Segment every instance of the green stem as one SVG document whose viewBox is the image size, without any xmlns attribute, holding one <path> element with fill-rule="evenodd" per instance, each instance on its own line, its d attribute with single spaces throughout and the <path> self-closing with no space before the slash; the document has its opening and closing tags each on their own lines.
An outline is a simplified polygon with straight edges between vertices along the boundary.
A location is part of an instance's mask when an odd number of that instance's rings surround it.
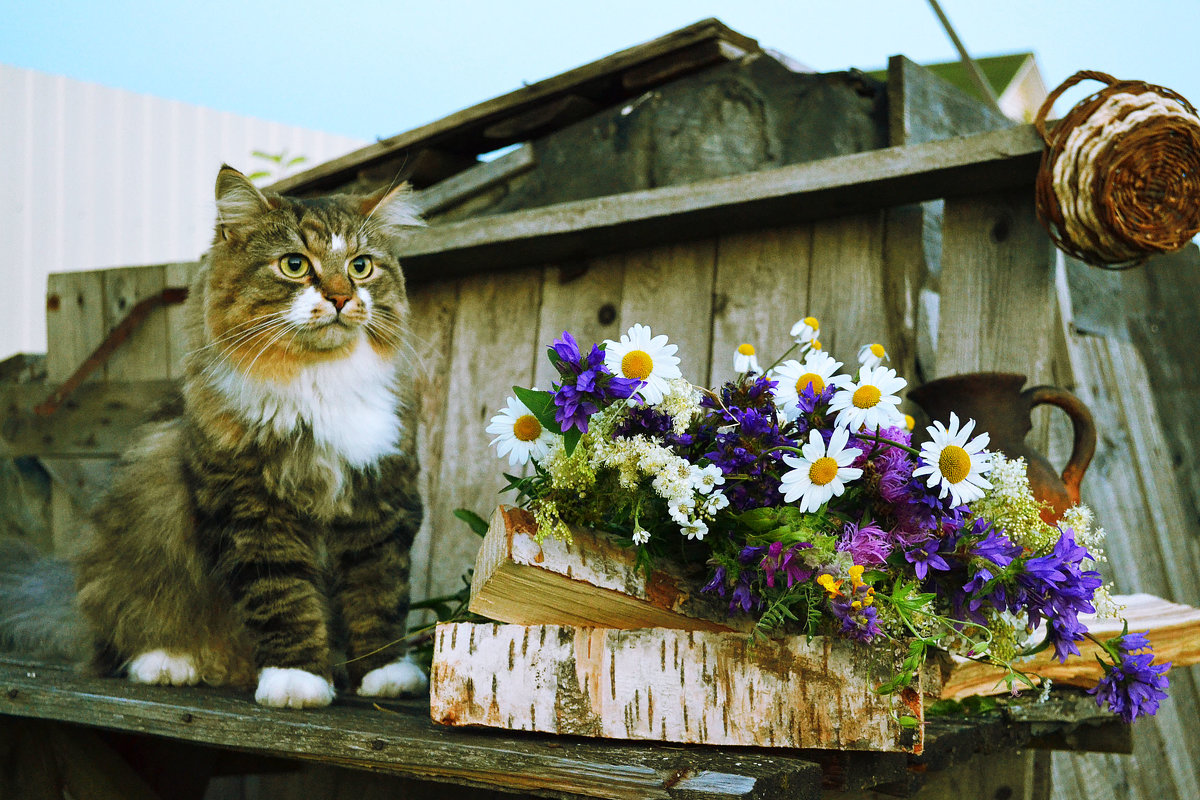
<svg viewBox="0 0 1200 800">
<path fill-rule="evenodd" d="M 764 372 L 764 374 L 768 373 L 778 365 L 799 346 L 799 343 L 793 343 L 793 345 L 773 362 Z"/>
<path fill-rule="evenodd" d="M 864 439 L 890 445 L 903 450 L 915 456 L 920 456 L 920 452 L 914 448 L 882 437 L 861 433 L 852 434 L 857 438 Z"/>
</svg>

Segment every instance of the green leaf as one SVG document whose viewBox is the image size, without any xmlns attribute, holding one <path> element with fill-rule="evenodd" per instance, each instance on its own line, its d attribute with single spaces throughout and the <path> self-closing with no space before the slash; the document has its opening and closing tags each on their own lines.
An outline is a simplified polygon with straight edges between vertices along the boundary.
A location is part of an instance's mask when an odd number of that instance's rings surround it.
<svg viewBox="0 0 1200 800">
<path fill-rule="evenodd" d="M 454 509 L 453 514 L 468 525 L 474 533 L 482 537 L 487 535 L 489 527 L 489 523 L 476 513 L 466 508 Z"/>
<path fill-rule="evenodd" d="M 917 718 L 907 715 L 899 717 L 899 723 L 902 728 L 915 728 L 920 726 L 920 722 Z"/>
<path fill-rule="evenodd" d="M 525 405 L 544 428 L 554 433 L 561 434 L 564 433 L 554 417 L 553 395 L 549 392 L 535 390 L 514 386 L 513 391 L 517 398 Z"/>
<path fill-rule="evenodd" d="M 570 428 L 563 434 L 564 438 L 565 453 L 568 457 L 571 456 L 575 448 L 578 444 L 583 434 L 576 428 Z"/>
</svg>

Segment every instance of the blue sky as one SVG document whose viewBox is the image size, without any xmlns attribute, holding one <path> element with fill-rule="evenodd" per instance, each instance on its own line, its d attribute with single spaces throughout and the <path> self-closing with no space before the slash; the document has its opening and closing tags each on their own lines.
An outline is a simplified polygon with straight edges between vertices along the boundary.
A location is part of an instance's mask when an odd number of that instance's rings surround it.
<svg viewBox="0 0 1200 800">
<path fill-rule="evenodd" d="M 391 135 L 710 16 L 821 71 L 882 66 L 890 54 L 901 53 L 924 63 L 957 57 L 925 0 L 858 0 L 854 2 L 686 2 L 682 0 L 582 2 L 427 0 L 421 3 L 348 0 L 336 4 L 210 1 L 202 2 L 7 0 L 0 29 L 0 62 L 257 117 L 367 139 Z M 941 0 L 973 55 L 1034 50 L 1050 88 L 1078 69 L 1095 69 L 1167 85 L 1200 104 L 1200 1 L 1143 0 L 1137 3 L 1072 0 Z"/>
</svg>

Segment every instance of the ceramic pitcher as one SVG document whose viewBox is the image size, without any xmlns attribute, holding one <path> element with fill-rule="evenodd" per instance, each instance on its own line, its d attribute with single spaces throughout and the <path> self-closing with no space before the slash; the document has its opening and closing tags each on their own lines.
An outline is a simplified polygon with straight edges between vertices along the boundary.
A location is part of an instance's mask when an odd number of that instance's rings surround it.
<svg viewBox="0 0 1200 800">
<path fill-rule="evenodd" d="M 952 410 L 964 422 L 970 417 L 977 421 L 976 430 L 990 433 L 989 449 L 1001 451 L 1008 458 L 1024 457 L 1031 486 L 1036 499 L 1049 503 L 1051 509 L 1042 513 L 1048 523 L 1054 523 L 1066 509 L 1080 501 L 1080 481 L 1095 452 L 1096 430 L 1091 413 L 1081 401 L 1068 391 L 1050 386 L 1036 386 L 1022 390 L 1027 376 L 1011 373 L 988 372 L 956 375 L 931 381 L 910 391 L 908 397 L 925 411 L 931 419 L 947 424 Z M 1068 462 L 1060 475 L 1044 456 L 1026 445 L 1025 439 L 1032 426 L 1031 413 L 1033 408 L 1043 404 L 1056 405 L 1067 413 L 1073 424 L 1073 447 Z"/>
</svg>

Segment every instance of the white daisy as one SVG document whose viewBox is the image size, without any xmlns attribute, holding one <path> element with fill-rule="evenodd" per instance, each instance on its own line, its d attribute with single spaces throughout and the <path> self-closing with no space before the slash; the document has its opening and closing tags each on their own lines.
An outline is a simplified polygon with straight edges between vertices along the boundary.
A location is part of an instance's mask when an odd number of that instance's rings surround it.
<svg viewBox="0 0 1200 800">
<path fill-rule="evenodd" d="M 817 340 L 819 332 L 819 321 L 814 317 L 809 316 L 795 323 L 790 330 L 790 334 L 796 344 L 803 346 Z"/>
<path fill-rule="evenodd" d="M 829 385 L 833 384 L 836 372 L 843 364 L 825 353 L 813 350 L 809 352 L 803 363 L 795 360 L 788 360 L 775 369 L 770 376 L 778 382 L 772 392 L 777 406 L 784 414 L 788 421 L 794 420 L 799 414 L 799 396 L 810 384 L 814 393 L 818 395 Z"/>
<path fill-rule="evenodd" d="M 901 424 L 902 418 L 898 409 L 900 398 L 895 394 L 908 384 L 903 378 L 899 378 L 894 370 L 881 366 L 873 368 L 861 367 L 857 384 L 848 375 L 836 382 L 839 387 L 830 404 L 829 410 L 837 415 L 836 425 L 855 431 L 865 428 L 876 429 Z"/>
<path fill-rule="evenodd" d="M 984 476 L 993 468 L 990 454 L 985 450 L 990 440 L 989 434 L 984 431 L 968 443 L 968 438 L 976 425 L 975 420 L 970 420 L 960 429 L 958 416 L 951 411 L 949 428 L 938 421 L 926 429 L 932 438 L 921 447 L 922 464 L 913 471 L 914 478 L 928 475 L 927 486 L 934 487 L 940 483 L 939 498 L 945 498 L 949 492 L 953 505 L 959 505 L 979 499 L 993 486 Z"/>
<path fill-rule="evenodd" d="M 784 455 L 783 460 L 791 468 L 782 478 L 780 488 L 784 495 L 784 502 L 791 503 L 800 499 L 799 509 L 803 512 L 815 512 L 833 497 L 842 495 L 845 490 L 845 482 L 861 477 L 863 470 L 849 466 L 861 452 L 856 448 L 845 448 L 850 432 L 844 428 L 837 428 L 833 433 L 827 447 L 818 429 L 810 430 L 809 442 L 801 447 L 802 456 Z"/>
<path fill-rule="evenodd" d="M 667 380 L 682 377 L 678 367 L 679 358 L 674 355 L 678 349 L 676 345 L 669 344 L 666 335 L 652 336 L 651 329 L 639 323 L 634 325 L 621 338 L 620 342 L 605 340 L 605 365 L 616 376 L 644 381 L 637 393 L 648 403 L 653 405 L 661 402 L 668 387 Z"/>
<path fill-rule="evenodd" d="M 880 366 L 884 360 L 891 360 L 882 344 L 877 343 L 863 345 L 858 352 L 858 360 L 861 366 L 865 367 L 874 368 Z"/>
<path fill-rule="evenodd" d="M 743 343 L 736 348 L 734 356 L 734 370 L 738 373 L 761 373 L 761 369 L 756 356 L 756 352 L 754 346 L 747 343 Z"/>
<path fill-rule="evenodd" d="M 486 429 L 487 434 L 497 434 L 490 444 L 497 446 L 497 454 L 501 457 L 508 455 L 512 466 L 526 464 L 532 457 L 536 462 L 541 460 L 555 440 L 555 434 L 545 429 L 528 408 L 518 399 L 509 396 L 507 400 L 507 407 L 491 418 L 491 422 Z"/>
</svg>

